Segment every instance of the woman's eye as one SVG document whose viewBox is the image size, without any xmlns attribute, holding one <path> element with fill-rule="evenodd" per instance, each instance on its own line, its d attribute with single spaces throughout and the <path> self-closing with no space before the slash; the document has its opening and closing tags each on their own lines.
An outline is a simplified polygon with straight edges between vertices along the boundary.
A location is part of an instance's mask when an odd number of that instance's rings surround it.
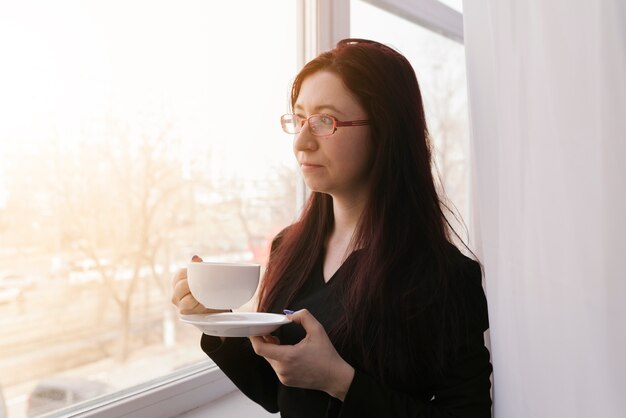
<svg viewBox="0 0 626 418">
<path fill-rule="evenodd" d="M 333 123 L 333 118 L 329 116 L 323 115 L 320 119 L 323 124 L 328 125 L 332 125 Z"/>
</svg>

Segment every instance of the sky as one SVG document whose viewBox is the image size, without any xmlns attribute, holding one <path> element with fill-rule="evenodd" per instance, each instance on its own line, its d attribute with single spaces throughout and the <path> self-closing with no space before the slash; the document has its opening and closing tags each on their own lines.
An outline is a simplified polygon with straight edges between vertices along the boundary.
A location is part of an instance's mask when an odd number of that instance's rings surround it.
<svg viewBox="0 0 626 418">
<path fill-rule="evenodd" d="M 289 86 L 296 72 L 296 2 L 292 0 L 257 1 L 155 0 L 55 0 L 0 0 L 0 55 L 4 64 L 0 69 L 0 205 L 6 197 L 3 185 L 7 180 L 2 167 L 14 152 L 34 152 L 54 140 L 70 150 L 80 142 L 96 141 L 94 132 L 102 131 L 108 118 L 132 126 L 137 135 L 157 132 L 170 125 L 172 135 L 183 140 L 182 155 L 194 158 L 206 152 L 207 163 L 215 174 L 257 179 L 274 166 L 293 164 L 291 138 L 280 130 L 279 116 L 287 111 Z M 430 86 L 432 61 L 442 58 L 435 53 L 453 43 L 363 2 L 352 0 L 352 35 L 374 39 L 391 44 L 407 55 L 415 67 L 422 86 Z M 460 9 L 461 0 L 446 0 L 448 4 Z"/>
<path fill-rule="evenodd" d="M 15 2 L 1 0 L 0 5 L 0 54 L 5 64 L 0 67 L 0 160 L 12 150 L 38 147 L 58 137 L 69 148 L 77 142 L 93 140 L 84 135 L 109 118 L 153 130 L 169 123 L 188 146 L 190 153 L 211 143 L 220 155 L 219 161 L 226 170 L 250 171 L 268 166 L 268 161 L 291 159 L 290 137 L 283 137 L 278 118 L 285 111 L 288 85 L 296 70 L 295 3 L 287 0 L 272 2 L 273 10 L 268 14 L 268 3 L 255 1 L 233 2 L 216 2 L 200 0 L 172 1 L 85 1 L 59 0 L 54 2 L 26 0 Z M 268 19 L 257 19 L 260 14 Z"/>
</svg>

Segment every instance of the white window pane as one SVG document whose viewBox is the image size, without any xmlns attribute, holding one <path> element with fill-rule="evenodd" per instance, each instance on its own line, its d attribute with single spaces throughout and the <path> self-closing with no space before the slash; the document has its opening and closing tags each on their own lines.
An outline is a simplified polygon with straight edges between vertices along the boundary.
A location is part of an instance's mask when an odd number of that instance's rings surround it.
<svg viewBox="0 0 626 418">
<path fill-rule="evenodd" d="M 359 0 L 351 0 L 351 37 L 375 40 L 390 45 L 398 50 L 409 59 L 416 73 L 422 94 L 428 126 L 435 148 L 435 157 L 437 168 L 448 198 L 456 207 L 463 220 L 468 223 L 469 170 L 469 136 L 464 48 L 461 44 L 450 40 L 399 17 Z M 458 233 L 465 234 L 464 227 L 454 224 Z"/>
<path fill-rule="evenodd" d="M 297 66 L 295 2 L 287 0 L 268 3 L 253 0 L 237 1 L 60 0 L 55 2 L 27 0 L 0 3 L 0 193 L 0 387 L 11 418 L 23 417 L 42 404 L 41 411 L 146 381 L 205 358 L 199 347 L 200 331 L 179 322 L 169 300 L 171 275 L 195 254 L 210 260 L 266 262 L 270 238 L 295 217 L 295 175 L 290 136 L 282 133 L 279 118 L 287 108 L 288 88 Z"/>
</svg>

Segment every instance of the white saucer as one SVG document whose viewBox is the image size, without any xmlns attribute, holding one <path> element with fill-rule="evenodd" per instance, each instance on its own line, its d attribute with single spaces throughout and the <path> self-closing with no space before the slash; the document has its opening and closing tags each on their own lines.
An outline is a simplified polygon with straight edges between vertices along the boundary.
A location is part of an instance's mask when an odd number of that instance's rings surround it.
<svg viewBox="0 0 626 418">
<path fill-rule="evenodd" d="M 210 335 L 224 337 L 242 337 L 268 335 L 282 325 L 292 322 L 285 315 L 257 312 L 225 312 L 227 313 L 180 315 L 181 321 L 194 325 L 204 333 Z"/>
</svg>

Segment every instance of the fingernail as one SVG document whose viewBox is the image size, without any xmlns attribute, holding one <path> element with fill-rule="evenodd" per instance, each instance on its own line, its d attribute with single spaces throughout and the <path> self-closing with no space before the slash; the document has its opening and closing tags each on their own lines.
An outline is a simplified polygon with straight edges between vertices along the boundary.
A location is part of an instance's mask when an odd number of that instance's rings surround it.
<svg viewBox="0 0 626 418">
<path fill-rule="evenodd" d="M 294 311 L 286 309 L 282 311 L 284 312 L 283 313 L 286 315 L 290 315 L 294 313 Z"/>
</svg>

